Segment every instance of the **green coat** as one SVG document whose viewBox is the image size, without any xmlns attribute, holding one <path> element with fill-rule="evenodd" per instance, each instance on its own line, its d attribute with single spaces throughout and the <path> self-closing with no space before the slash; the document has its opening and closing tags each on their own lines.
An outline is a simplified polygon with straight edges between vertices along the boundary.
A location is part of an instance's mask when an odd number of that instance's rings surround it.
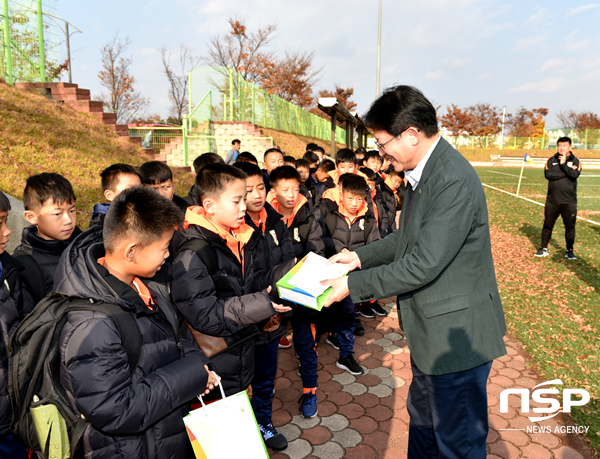
<svg viewBox="0 0 600 459">
<path fill-rule="evenodd" d="M 408 223 L 406 229 L 401 215 L 399 229 L 383 239 L 356 250 L 361 262 L 362 270 L 350 273 L 348 281 L 351 299 L 356 303 L 378 298 L 397 296 L 400 325 L 404 331 L 412 357 L 418 368 L 425 374 L 438 375 L 467 370 L 506 354 L 503 338 L 506 331 L 505 319 L 497 285 L 492 254 L 486 200 L 482 185 L 473 167 L 447 142 L 442 138 L 430 156 L 416 190 Z"/>
</svg>

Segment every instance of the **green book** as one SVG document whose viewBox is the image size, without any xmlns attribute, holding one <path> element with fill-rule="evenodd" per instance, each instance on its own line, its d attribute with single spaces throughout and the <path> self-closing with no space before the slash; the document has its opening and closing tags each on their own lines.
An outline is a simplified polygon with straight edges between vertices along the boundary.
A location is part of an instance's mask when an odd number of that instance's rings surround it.
<svg viewBox="0 0 600 459">
<path fill-rule="evenodd" d="M 349 270 L 346 266 L 338 264 L 326 265 L 327 259 L 311 252 L 301 260 L 283 277 L 276 284 L 280 298 L 299 304 L 306 307 L 320 311 L 331 293 L 332 288 L 320 285 L 320 281 L 328 279 L 332 279 L 347 275 Z"/>
</svg>

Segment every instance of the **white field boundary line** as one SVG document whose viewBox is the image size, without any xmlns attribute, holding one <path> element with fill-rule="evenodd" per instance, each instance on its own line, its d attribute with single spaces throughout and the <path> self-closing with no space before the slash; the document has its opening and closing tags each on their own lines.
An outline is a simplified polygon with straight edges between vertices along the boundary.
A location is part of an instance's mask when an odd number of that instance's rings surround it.
<svg viewBox="0 0 600 459">
<path fill-rule="evenodd" d="M 488 171 L 486 172 L 497 174 L 508 176 L 515 177 L 519 177 L 519 175 L 512 174 L 499 172 L 493 171 Z M 525 179 L 528 178 L 524 176 L 521 178 Z"/>
<path fill-rule="evenodd" d="M 518 196 L 515 194 L 486 184 L 482 183 L 483 186 L 509 195 L 515 197 L 516 197 L 540 206 L 545 207 L 545 204 L 529 199 L 524 197 Z M 600 223 L 577 216 L 577 219 L 590 223 L 594 225 L 600 226 Z"/>
</svg>

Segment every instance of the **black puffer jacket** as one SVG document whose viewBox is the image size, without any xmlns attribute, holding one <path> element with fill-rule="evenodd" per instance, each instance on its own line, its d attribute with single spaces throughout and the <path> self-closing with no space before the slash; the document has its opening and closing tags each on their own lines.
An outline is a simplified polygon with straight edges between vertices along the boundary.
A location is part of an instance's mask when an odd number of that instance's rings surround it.
<svg viewBox="0 0 600 459">
<path fill-rule="evenodd" d="M 339 252 L 345 248 L 351 251 L 375 241 L 381 239 L 379 231 L 373 215 L 370 210 L 364 209 L 367 211 L 360 215 L 350 224 L 340 212 L 337 204 L 330 201 L 329 209 L 323 213 L 319 221 L 323 231 L 323 238 L 326 248 L 326 256 L 330 257 Z M 334 231 L 330 231 L 328 221 L 335 221 Z"/>
<path fill-rule="evenodd" d="M 45 280 L 46 294 L 52 290 L 54 279 L 54 274 L 62 254 L 69 245 L 82 231 L 77 226 L 68 240 L 63 241 L 42 239 L 37 234 L 37 226 L 29 226 L 23 229 L 21 244 L 15 250 L 15 252 L 20 251 L 30 254 L 35 260 L 41 269 Z M 22 275 L 29 276 L 26 272 Z"/>
<path fill-rule="evenodd" d="M 261 241 L 257 248 L 257 257 L 264 257 L 264 262 L 268 269 L 273 272 L 272 291 L 276 290 L 275 284 L 282 277 L 292 268 L 295 263 L 295 257 L 290 235 L 285 225 L 281 219 L 282 215 L 275 211 L 270 204 L 266 203 L 264 207 L 267 216 L 263 232 L 263 225 L 257 226 L 250 217 L 246 214 L 246 223 L 253 228 L 260 236 Z M 262 329 L 268 320 L 258 325 L 261 331 L 256 340 L 256 346 L 269 344 L 279 339 L 286 334 L 286 327 L 289 320 L 293 314 L 293 310 L 283 314 L 283 319 L 278 329 L 272 332 L 263 331 Z M 295 309 L 297 305 L 292 303 L 284 303 Z M 279 304 L 285 301 L 277 300 Z"/>
<path fill-rule="evenodd" d="M 308 203 L 301 207 L 295 215 L 292 224 L 287 227 L 292 240 L 295 256 L 299 260 L 301 259 L 311 251 L 323 256 L 325 248 L 322 238 L 322 233 L 321 228 L 310 209 Z M 305 234 L 309 235 L 305 239 Z"/>
<path fill-rule="evenodd" d="M 2 264 L 4 271 L 4 278 L 7 282 L 11 297 L 15 303 L 19 315 L 19 319 L 21 320 L 32 311 L 35 305 L 34 301 L 29 292 L 25 287 L 22 276 L 23 276 L 24 266 L 17 260 L 5 251 L 0 256 L 0 263 Z"/>
<path fill-rule="evenodd" d="M 227 274 L 239 295 L 228 299 L 219 299 L 207 267 L 193 250 L 184 250 L 176 256 L 173 263 L 171 289 L 174 302 L 183 317 L 195 330 L 208 335 L 220 337 L 229 336 L 253 324 L 259 324 L 276 314 L 266 289 L 272 282 L 266 270 L 263 256 L 256 253 L 256 247 L 260 237 L 255 231 L 243 249 L 244 271 L 242 275 L 242 264 L 219 235 L 193 223 L 186 230 L 187 223 L 174 234 L 174 246 L 179 248 L 187 239 L 199 238 L 208 241 L 216 253 L 218 267 Z M 216 373 L 222 378 L 221 382 L 227 396 L 246 389 L 251 383 L 254 377 L 254 359 L 255 343 L 252 338 L 231 348 L 211 359 Z M 188 209 L 188 215 L 192 210 Z"/>
<path fill-rule="evenodd" d="M 392 189 L 382 179 L 377 181 L 378 192 L 380 193 L 383 210 L 387 213 L 388 220 L 390 224 L 392 231 L 397 230 L 396 221 L 397 201 L 394 193 Z"/>
<path fill-rule="evenodd" d="M 176 312 L 168 298 L 167 286 L 145 280 L 154 304 L 151 309 L 143 302 L 136 291 L 110 274 L 97 260 L 104 255 L 103 242 L 89 233 L 72 243 L 57 269 L 56 291 L 69 297 L 86 298 L 118 305 L 134 314 L 141 336 L 141 351 L 137 367 L 131 377 L 126 354 L 116 324 L 102 313 L 83 311 L 70 313 L 60 336 L 61 364 L 60 377 L 73 409 L 91 422 L 83 437 L 85 457 L 94 459 L 133 458 L 194 458 L 182 419 L 189 411 L 189 402 L 206 388 L 207 376 L 204 366 L 208 361 L 193 342 L 179 338 Z M 102 235 L 100 230 L 92 234 Z"/>
<path fill-rule="evenodd" d="M 20 320 L 18 311 L 15 303 L 10 295 L 7 283 L 5 283 L 6 277 L 6 271 L 0 262 L 0 439 L 8 434 L 12 420 L 12 411 L 11 402 L 8 393 L 8 345 L 10 337 L 18 326 Z"/>
</svg>

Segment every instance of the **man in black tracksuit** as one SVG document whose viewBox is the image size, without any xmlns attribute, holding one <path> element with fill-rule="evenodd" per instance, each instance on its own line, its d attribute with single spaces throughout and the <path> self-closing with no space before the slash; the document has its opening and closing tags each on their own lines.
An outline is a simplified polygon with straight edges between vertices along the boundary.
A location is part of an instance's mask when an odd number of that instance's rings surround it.
<svg viewBox="0 0 600 459">
<path fill-rule="evenodd" d="M 581 171 L 581 164 L 578 158 L 571 153 L 571 138 L 563 137 L 557 140 L 558 152 L 547 161 L 545 168 L 545 177 L 549 181 L 547 197 L 545 206 L 541 248 L 535 255 L 539 257 L 549 256 L 548 247 L 554 225 L 559 215 L 562 217 L 565 228 L 566 252 L 564 257 L 572 261 L 577 259 L 573 252 L 575 236 L 575 227 L 577 212 L 577 180 Z"/>
</svg>

